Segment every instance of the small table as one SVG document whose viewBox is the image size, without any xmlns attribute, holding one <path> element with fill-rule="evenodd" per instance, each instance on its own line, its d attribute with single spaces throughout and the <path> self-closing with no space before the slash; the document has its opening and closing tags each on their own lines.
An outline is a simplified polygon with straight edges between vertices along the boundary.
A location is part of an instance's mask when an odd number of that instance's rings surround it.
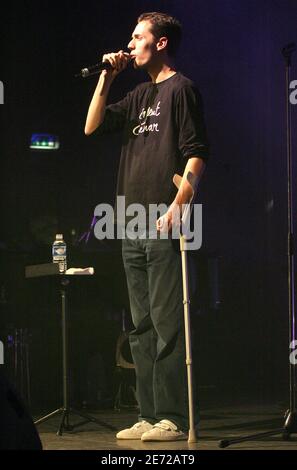
<svg viewBox="0 0 297 470">
<path fill-rule="evenodd" d="M 57 435 L 61 436 L 64 431 L 71 431 L 75 428 L 89 422 L 94 422 L 113 431 L 118 431 L 115 427 L 81 411 L 71 408 L 69 401 L 69 382 L 68 359 L 67 315 L 66 300 L 66 290 L 70 283 L 71 276 L 90 275 L 94 274 L 94 268 L 71 268 L 62 274 L 59 271 L 59 267 L 58 263 L 47 263 L 38 265 L 26 266 L 25 271 L 25 277 L 29 278 L 47 276 L 56 276 L 60 283 L 61 304 L 62 326 L 62 350 L 63 372 L 63 403 L 61 407 L 35 421 L 35 425 L 41 423 L 61 413 L 62 413 L 60 424 L 58 428 Z M 69 418 L 71 414 L 85 418 L 78 423 L 70 425 Z"/>
</svg>

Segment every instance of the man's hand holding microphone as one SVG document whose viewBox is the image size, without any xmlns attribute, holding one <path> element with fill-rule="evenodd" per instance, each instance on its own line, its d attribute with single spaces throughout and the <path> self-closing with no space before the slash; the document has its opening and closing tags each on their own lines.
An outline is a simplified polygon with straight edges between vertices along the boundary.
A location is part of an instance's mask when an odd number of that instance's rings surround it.
<svg viewBox="0 0 297 470">
<path fill-rule="evenodd" d="M 130 54 L 127 52 L 122 51 L 124 50 L 120 50 L 119 52 L 113 53 L 104 54 L 102 60 L 103 63 L 108 63 L 110 64 L 112 68 L 105 69 L 101 72 L 104 76 L 108 75 L 113 78 L 115 78 L 119 73 L 125 69 L 132 58 Z"/>
<path fill-rule="evenodd" d="M 93 74 L 101 72 L 99 80 L 89 107 L 88 113 L 85 126 L 85 134 L 89 135 L 100 126 L 104 119 L 106 105 L 106 101 L 109 91 L 109 89 L 115 77 L 126 68 L 129 62 L 134 58 L 127 52 L 121 50 L 115 53 L 103 54 L 102 63 L 93 67 Z"/>
</svg>

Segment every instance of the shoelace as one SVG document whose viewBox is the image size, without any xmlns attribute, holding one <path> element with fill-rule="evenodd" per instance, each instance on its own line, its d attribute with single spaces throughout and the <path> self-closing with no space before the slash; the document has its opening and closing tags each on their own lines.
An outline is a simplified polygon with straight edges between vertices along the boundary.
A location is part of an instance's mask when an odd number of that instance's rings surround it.
<svg viewBox="0 0 297 470">
<path fill-rule="evenodd" d="M 165 420 L 161 420 L 161 421 L 155 424 L 154 427 L 156 427 L 169 431 L 176 431 L 177 429 L 177 427 L 172 423 L 166 422 Z"/>
<path fill-rule="evenodd" d="M 149 423 L 145 421 L 140 421 L 142 422 L 139 422 L 134 425 L 133 424 L 133 428 L 138 428 L 142 426 L 143 425 L 149 424 Z"/>
</svg>

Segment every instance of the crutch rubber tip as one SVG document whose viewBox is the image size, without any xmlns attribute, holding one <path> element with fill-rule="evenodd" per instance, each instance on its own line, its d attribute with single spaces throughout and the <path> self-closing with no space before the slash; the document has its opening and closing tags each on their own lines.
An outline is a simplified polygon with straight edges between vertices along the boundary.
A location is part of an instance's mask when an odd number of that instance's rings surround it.
<svg viewBox="0 0 297 470">
<path fill-rule="evenodd" d="M 188 441 L 188 443 L 193 443 L 197 442 L 197 438 L 196 435 L 195 430 L 189 430 Z"/>
</svg>

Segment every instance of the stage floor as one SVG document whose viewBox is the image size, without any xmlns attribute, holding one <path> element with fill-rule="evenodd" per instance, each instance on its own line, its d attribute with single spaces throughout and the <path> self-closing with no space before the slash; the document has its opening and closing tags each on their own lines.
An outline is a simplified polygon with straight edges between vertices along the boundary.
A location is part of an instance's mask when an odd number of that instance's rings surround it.
<svg viewBox="0 0 297 470">
<path fill-rule="evenodd" d="M 235 438 L 251 434 L 273 430 L 283 426 L 284 422 L 283 416 L 286 409 L 283 403 L 269 405 L 244 403 L 230 404 L 220 404 L 216 407 L 213 405 L 201 411 L 200 431 L 197 444 L 190 444 L 186 441 L 160 443 L 156 442 L 149 442 L 145 443 L 138 440 L 117 440 L 113 431 L 94 423 L 88 423 L 76 428 L 71 432 L 66 432 L 61 436 L 56 435 L 57 430 L 61 419 L 59 415 L 37 426 L 43 444 L 44 450 L 99 450 L 106 451 L 129 450 L 169 450 L 173 451 L 184 450 L 221 450 L 218 444 L 221 439 Z M 231 445 L 228 450 L 297 450 L 297 437 L 294 433 L 288 441 L 284 441 L 281 434 Z M 88 413 L 104 423 L 114 426 L 119 430 L 134 424 L 137 420 L 137 410 L 125 409 L 119 411 L 104 409 L 106 410 L 87 410 Z M 71 415 L 70 424 L 74 424 L 81 419 Z"/>
</svg>

